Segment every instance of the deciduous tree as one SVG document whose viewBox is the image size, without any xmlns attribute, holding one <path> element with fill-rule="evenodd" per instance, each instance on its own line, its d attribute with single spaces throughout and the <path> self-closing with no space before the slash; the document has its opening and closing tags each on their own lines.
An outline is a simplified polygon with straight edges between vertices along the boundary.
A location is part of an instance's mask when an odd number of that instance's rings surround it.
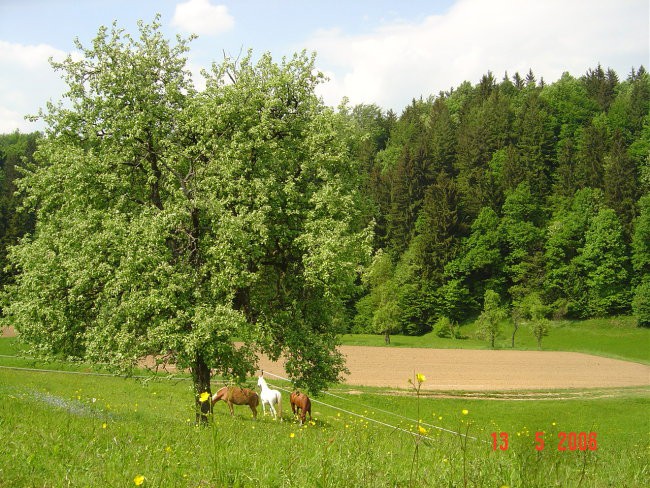
<svg viewBox="0 0 650 488">
<path fill-rule="evenodd" d="M 489 341 L 491 349 L 495 347 L 495 341 L 500 331 L 500 324 L 507 317 L 507 313 L 500 305 L 500 296 L 493 290 L 486 290 L 484 298 L 483 310 L 477 319 L 479 332 L 485 339 Z"/>
<path fill-rule="evenodd" d="M 603 316 L 628 312 L 630 304 L 628 258 L 623 239 L 623 231 L 619 220 L 615 212 L 608 208 L 603 208 L 596 215 L 591 222 L 586 234 L 584 248 L 576 262 L 586 277 L 587 301 L 587 308 L 589 316 Z"/>
<path fill-rule="evenodd" d="M 360 222 L 358 169 L 349 154 L 347 119 L 324 107 L 313 91 L 322 78 L 314 68 L 314 59 L 302 54 L 277 64 L 266 54 L 255 64 L 250 54 L 238 62 L 227 59 L 207 73 L 207 88 L 200 94 L 194 90 L 184 59 L 188 41 L 179 38 L 175 46 L 163 38 L 158 23 L 140 26 L 140 39 L 134 39 L 116 26 L 101 29 L 90 48 L 77 44 L 83 57 L 54 64 L 67 81 L 69 105 L 51 105 L 43 116 L 48 126 L 47 138 L 36 153 L 40 164 L 20 182 L 38 217 L 36 232 L 12 251 L 11 259 L 19 275 L 8 296 L 7 319 L 38 352 L 110 363 L 121 368 L 130 368 L 147 353 L 192 370 L 198 418 L 204 419 L 210 402 L 199 402 L 200 393 L 209 392 L 211 370 L 241 380 L 255 369 L 255 352 L 262 351 L 274 358 L 285 355 L 288 375 L 298 384 L 317 391 L 336 379 L 344 369 L 344 358 L 336 351 L 336 334 L 346 298 L 354 286 L 358 265 L 369 252 L 370 235 Z M 242 347 L 235 346 L 235 338 L 245 341 Z"/>
</svg>

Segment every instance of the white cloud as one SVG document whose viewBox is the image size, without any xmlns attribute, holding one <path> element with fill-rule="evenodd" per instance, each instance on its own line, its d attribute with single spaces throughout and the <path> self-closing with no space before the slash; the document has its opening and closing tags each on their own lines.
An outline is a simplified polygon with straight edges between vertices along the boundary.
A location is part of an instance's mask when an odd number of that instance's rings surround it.
<svg viewBox="0 0 650 488">
<path fill-rule="evenodd" d="M 209 0 L 188 0 L 187 2 L 176 5 L 174 16 L 172 20 L 172 25 L 187 32 L 203 35 L 217 35 L 231 30 L 234 26 L 235 21 L 233 16 L 229 14 L 228 9 L 225 5 L 212 5 Z"/>
<path fill-rule="evenodd" d="M 25 115 L 34 115 L 40 108 L 44 108 L 47 102 L 52 96 L 59 98 L 65 88 L 64 83 L 53 70 L 47 60 L 51 57 L 60 61 L 65 57 L 66 53 L 51 46 L 43 44 L 35 45 L 25 45 L 0 41 L 0 133 L 12 132 L 17 129 L 24 133 L 42 129 L 42 127 L 24 119 Z"/>
<path fill-rule="evenodd" d="M 336 105 L 344 94 L 354 103 L 376 103 L 385 108 L 402 109 L 415 97 L 431 95 L 456 86 L 466 80 L 476 83 L 489 69 L 499 80 L 507 70 L 510 76 L 517 71 L 524 76 L 531 68 L 537 78 L 543 77 L 548 83 L 558 79 L 565 70 L 578 77 L 601 62 L 605 68 L 612 67 L 623 80 L 632 68 L 648 62 L 648 0 L 459 0 L 445 14 L 430 16 L 418 23 L 400 22 L 383 26 L 366 35 L 347 35 L 338 30 L 317 31 L 308 42 L 308 46 L 319 53 L 318 62 L 330 77 L 331 81 L 320 89 L 326 103 Z"/>
<path fill-rule="evenodd" d="M 25 121 L 23 115 L 15 111 L 3 106 L 0 106 L 0 134 L 11 133 L 18 129 L 18 130 L 25 133 L 33 131 L 28 126 L 29 122 Z"/>
<path fill-rule="evenodd" d="M 14 63 L 21 66 L 25 69 L 30 70 L 36 70 L 40 69 L 45 65 L 49 65 L 47 60 L 51 57 L 62 57 L 65 53 L 51 46 L 45 44 L 33 45 L 23 45 L 0 41 L 0 63 Z"/>
</svg>

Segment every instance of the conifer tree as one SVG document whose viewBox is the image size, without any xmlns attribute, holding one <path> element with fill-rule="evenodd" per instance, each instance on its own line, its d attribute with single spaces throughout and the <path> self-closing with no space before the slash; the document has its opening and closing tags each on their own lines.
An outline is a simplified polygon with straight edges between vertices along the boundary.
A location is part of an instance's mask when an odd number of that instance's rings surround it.
<svg viewBox="0 0 650 488">
<path fill-rule="evenodd" d="M 637 170 L 633 160 L 629 156 L 621 130 L 616 130 L 613 136 L 611 148 L 604 160 L 604 174 L 603 178 L 605 201 L 608 206 L 615 210 L 622 224 L 628 243 L 632 234 L 633 221 L 636 213 L 636 206 L 638 186 L 637 179 Z"/>
</svg>

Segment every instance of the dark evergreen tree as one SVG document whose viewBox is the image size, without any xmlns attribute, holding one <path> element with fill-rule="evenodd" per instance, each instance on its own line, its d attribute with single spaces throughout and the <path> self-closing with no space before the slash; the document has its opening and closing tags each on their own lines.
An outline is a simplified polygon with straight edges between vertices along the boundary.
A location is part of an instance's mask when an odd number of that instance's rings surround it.
<svg viewBox="0 0 650 488">
<path fill-rule="evenodd" d="M 424 191 L 423 176 L 417 166 L 417 160 L 408 147 L 405 147 L 403 156 L 393 172 L 391 192 L 391 201 L 390 208 L 387 218 L 387 233 L 390 252 L 397 258 L 407 247 L 415 231 L 415 224 Z"/>
<path fill-rule="evenodd" d="M 600 64 L 594 69 L 589 69 L 585 75 L 581 79 L 585 86 L 589 95 L 598 105 L 602 111 L 607 111 L 615 97 L 615 91 L 618 84 L 618 78 L 616 74 L 613 70 L 609 69 L 605 72 Z"/>
<path fill-rule="evenodd" d="M 556 131 L 555 122 L 549 113 L 545 102 L 540 96 L 541 90 L 527 90 L 522 106 L 517 115 L 515 125 L 515 132 L 516 144 L 519 154 L 521 180 L 527 183 L 534 194 L 540 197 L 545 196 L 550 192 L 551 182 L 551 176 L 554 169 L 555 153 L 555 139 Z"/>
<path fill-rule="evenodd" d="M 630 127 L 632 131 L 637 132 L 641 130 L 645 120 L 647 120 L 650 113 L 650 75 L 642 65 L 633 77 L 628 78 L 632 86 L 630 95 L 629 112 Z"/>
<path fill-rule="evenodd" d="M 606 205 L 615 210 L 623 227 L 627 242 L 629 242 L 632 234 L 633 220 L 635 216 L 638 187 L 637 180 L 637 169 L 632 159 L 628 154 L 622 132 L 618 129 L 613 135 L 611 148 L 605 159 L 604 180 L 604 192 Z"/>
<path fill-rule="evenodd" d="M 520 90 L 524 88 L 525 84 L 524 80 L 518 72 L 515 72 L 515 73 L 512 78 L 513 85 L 514 85 L 517 90 Z"/>
<path fill-rule="evenodd" d="M 441 170 L 451 174 L 453 165 L 456 155 L 456 128 L 452 116 L 445 98 L 439 97 L 432 103 L 428 124 L 427 136 L 430 141 L 430 158 L 432 165 L 430 172 L 430 177 L 433 181 Z"/>
<path fill-rule="evenodd" d="M 536 79 L 533 72 L 531 67 L 528 72 L 525 79 L 525 86 L 528 88 L 532 88 L 536 87 Z"/>
<path fill-rule="evenodd" d="M 471 219 L 476 218 L 482 207 L 487 206 L 499 207 L 502 197 L 496 186 L 489 168 L 489 163 L 494 152 L 508 145 L 510 138 L 512 116 L 508 99 L 500 95 L 496 87 L 491 93 L 488 99 L 481 103 L 474 103 L 461 120 L 458 130 L 458 136 L 457 155 L 455 167 L 459 187 L 462 197 L 462 205 L 465 215 Z"/>
<path fill-rule="evenodd" d="M 393 125 L 386 149 L 376 156 L 381 165 L 390 189 L 390 202 L 386 216 L 386 250 L 397 260 L 399 256 L 407 247 L 414 233 L 416 219 L 423 200 L 424 192 L 433 177 L 434 171 L 430 156 L 430 142 L 427 136 L 426 120 L 430 112 L 430 104 L 414 101 L 404 112 L 399 120 Z"/>
<path fill-rule="evenodd" d="M 424 280 L 436 287 L 441 286 L 446 264 L 456 257 L 458 250 L 461 236 L 465 233 L 458 211 L 458 201 L 459 197 L 455 182 L 444 172 L 440 172 L 434 183 L 427 189 L 424 201 L 417 224 L 417 249 L 414 257 L 419 265 Z"/>
<path fill-rule="evenodd" d="M 604 159 L 609 147 L 609 134 L 606 117 L 602 114 L 593 119 L 589 125 L 585 127 L 579 132 L 577 140 L 578 153 L 577 156 L 577 169 L 576 174 L 578 178 L 579 188 L 603 188 L 604 164 Z"/>
<path fill-rule="evenodd" d="M 553 176 L 554 180 L 553 185 L 553 193 L 558 196 L 571 198 L 579 188 L 577 169 L 577 164 L 576 160 L 577 156 L 574 142 L 572 138 L 568 137 L 558 142 L 557 147 L 557 167 Z"/>
</svg>

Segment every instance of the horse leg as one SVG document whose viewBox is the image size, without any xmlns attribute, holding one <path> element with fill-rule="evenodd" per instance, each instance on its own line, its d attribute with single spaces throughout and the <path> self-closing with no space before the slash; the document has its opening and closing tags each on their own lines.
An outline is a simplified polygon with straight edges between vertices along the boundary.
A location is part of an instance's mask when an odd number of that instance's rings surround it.
<svg viewBox="0 0 650 488">
<path fill-rule="evenodd" d="M 231 401 L 227 401 L 227 402 L 231 416 L 234 416 L 234 412 L 233 405 Z"/>
<path fill-rule="evenodd" d="M 266 408 L 265 410 L 266 401 L 264 400 L 262 400 L 262 404 L 263 412 L 263 416 L 266 416 Z"/>
<path fill-rule="evenodd" d="M 269 408 L 272 414 L 274 419 L 278 418 L 277 417 L 277 414 L 275 409 L 273 405 L 273 401 L 269 401 Z"/>
<path fill-rule="evenodd" d="M 252 410 L 254 419 L 257 419 L 257 409 L 255 405 L 249 404 L 250 409 Z"/>
</svg>

